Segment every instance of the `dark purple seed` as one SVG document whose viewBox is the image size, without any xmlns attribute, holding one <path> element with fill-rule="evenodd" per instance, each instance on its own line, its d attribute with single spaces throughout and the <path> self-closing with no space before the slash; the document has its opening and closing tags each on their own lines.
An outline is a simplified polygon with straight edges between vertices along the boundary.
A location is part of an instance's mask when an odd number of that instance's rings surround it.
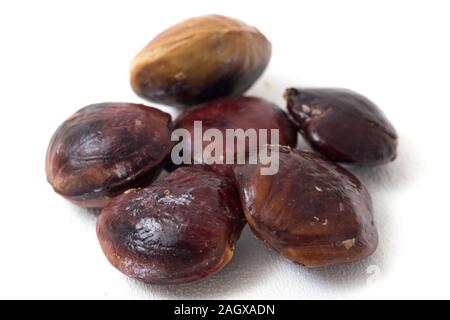
<svg viewBox="0 0 450 320">
<path fill-rule="evenodd" d="M 397 150 L 397 135 L 395 129 L 379 108 L 372 102 L 365 97 L 352 91 L 341 89 L 299 89 L 291 88 L 286 91 L 288 111 L 300 131 L 313 148 L 331 160 L 344 163 L 359 165 L 381 165 L 392 161 L 396 158 Z"/>
<path fill-rule="evenodd" d="M 252 97 L 228 97 L 209 102 L 186 111 L 175 121 L 174 128 L 188 130 L 193 140 L 186 146 L 191 149 L 192 161 L 196 158 L 200 162 L 198 155 L 192 149 L 194 145 L 194 121 L 202 121 L 203 128 L 203 132 L 209 129 L 217 129 L 223 134 L 224 138 L 223 142 L 224 150 L 233 148 L 235 157 L 237 153 L 237 139 L 233 145 L 226 145 L 225 133 L 227 129 L 256 129 L 258 134 L 260 129 L 266 129 L 268 134 L 267 143 L 271 144 L 275 143 L 295 147 L 297 143 L 297 132 L 295 126 L 289 119 L 286 113 L 276 105 L 263 99 Z M 272 140 L 271 129 L 277 129 L 279 134 L 279 141 L 275 142 Z M 212 142 L 206 140 L 203 144 L 203 149 Z M 226 162 L 226 154 L 221 154 L 223 161 Z M 249 149 L 247 143 L 246 150 Z M 258 144 L 260 143 L 258 135 Z"/>
</svg>

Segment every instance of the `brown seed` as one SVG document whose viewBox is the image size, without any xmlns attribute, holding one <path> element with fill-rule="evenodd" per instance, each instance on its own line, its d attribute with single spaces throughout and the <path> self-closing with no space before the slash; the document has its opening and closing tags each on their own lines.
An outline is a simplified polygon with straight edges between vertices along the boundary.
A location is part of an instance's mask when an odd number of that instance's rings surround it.
<svg viewBox="0 0 450 320">
<path fill-rule="evenodd" d="M 201 154 L 195 153 L 194 146 L 194 121 L 202 121 L 202 128 L 203 132 L 209 129 L 216 129 L 220 131 L 224 138 L 222 142 L 224 152 L 227 150 L 236 157 L 238 150 L 238 139 L 235 139 L 233 144 L 227 144 L 226 137 L 226 129 L 241 129 L 245 131 L 249 129 L 266 129 L 268 134 L 267 140 L 264 144 L 281 144 L 295 147 L 297 143 L 297 132 L 295 126 L 289 119 L 285 112 L 276 105 L 265 100 L 252 97 L 227 97 L 212 101 L 186 111 L 177 119 L 174 125 L 174 129 L 185 129 L 189 132 L 192 139 L 186 143 L 185 149 L 190 151 L 193 160 L 208 163 L 209 159 L 204 159 L 201 153 L 212 141 L 203 141 L 203 150 L 199 150 Z M 279 142 L 272 141 L 270 129 L 277 129 L 279 133 Z M 225 153 L 221 154 L 214 154 L 214 158 L 217 158 L 226 163 L 227 161 Z M 247 141 L 246 148 L 241 152 L 251 149 Z M 259 139 L 258 131 L 255 132 L 258 139 L 258 143 L 263 143 Z"/>
<path fill-rule="evenodd" d="M 288 89 L 286 93 L 288 110 L 303 135 L 316 150 L 333 161 L 359 165 L 379 165 L 392 161 L 396 158 L 397 140 L 397 133 L 389 121 L 378 107 L 372 102 L 363 96 L 351 91 L 340 89 Z"/>
<path fill-rule="evenodd" d="M 271 56 L 271 44 L 257 29 L 237 20 L 217 15 L 210 15 L 190 19 L 175 25 L 160 34 L 149 43 L 134 59 L 131 64 L 131 84 L 134 91 L 140 96 L 155 102 L 171 105 L 191 106 L 223 96 L 238 95 L 247 90 L 259 77 L 265 69 Z"/>
<path fill-rule="evenodd" d="M 282 147 L 271 147 L 279 149 L 279 172 L 274 175 L 260 175 L 261 165 L 243 165 L 234 167 L 236 180 L 247 220 L 255 235 L 270 247 L 296 263 L 308 267 L 318 267 L 359 260 L 370 255 L 375 251 L 378 241 L 377 232 L 373 222 L 371 197 L 359 180 L 345 169 L 314 154 Z"/>
<path fill-rule="evenodd" d="M 128 276 L 153 284 L 169 284 L 186 283 L 206 277 L 222 269 L 232 258 L 235 243 L 239 237 L 245 221 L 237 192 L 229 179 L 215 173 L 205 166 L 181 167 L 169 175 L 160 183 L 116 197 L 102 212 L 97 223 L 97 235 L 104 253 L 112 265 Z"/>
<path fill-rule="evenodd" d="M 51 140 L 47 151 L 46 164 L 47 179 L 57 193 L 82 206 L 100 208 L 105 206 L 112 197 L 132 187 L 146 185 L 159 173 L 164 159 L 170 152 L 172 144 L 169 139 L 171 120 L 171 116 L 156 109 L 137 104 L 123 103 L 105 103 L 87 106 L 75 113 L 58 128 Z"/>
</svg>

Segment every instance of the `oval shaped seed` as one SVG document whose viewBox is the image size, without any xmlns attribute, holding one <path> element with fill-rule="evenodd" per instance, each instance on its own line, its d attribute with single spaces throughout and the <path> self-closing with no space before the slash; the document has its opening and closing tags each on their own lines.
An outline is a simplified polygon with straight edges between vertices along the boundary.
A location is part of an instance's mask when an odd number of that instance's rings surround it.
<svg viewBox="0 0 450 320">
<path fill-rule="evenodd" d="M 232 258 L 235 243 L 238 239 L 245 222 L 237 191 L 229 179 L 219 175 L 206 166 L 181 167 L 169 175 L 161 182 L 140 190 L 130 190 L 112 200 L 108 206 L 103 209 L 97 223 L 97 235 L 104 253 L 113 266 L 128 276 L 153 284 L 172 284 L 185 283 L 201 279 L 221 270 Z"/>
<path fill-rule="evenodd" d="M 133 60 L 131 66 L 131 84 L 133 89 L 138 95 L 155 102 L 171 105 L 191 106 L 224 96 L 239 95 L 246 91 L 260 76 L 268 64 L 271 54 L 271 44 L 257 29 L 237 20 L 217 15 L 208 15 L 189 19 L 171 27 L 154 38 Z"/>
<path fill-rule="evenodd" d="M 331 160 L 344 163 L 359 165 L 380 165 L 393 161 L 397 154 L 397 133 L 392 125 L 380 109 L 372 102 L 365 97 L 352 91 L 341 89 L 299 89 L 291 88 L 286 91 L 287 105 L 290 114 L 300 131 L 313 148 Z"/>
<path fill-rule="evenodd" d="M 234 163 L 237 154 L 245 155 L 248 151 L 256 148 L 260 145 L 273 144 L 281 144 L 295 147 L 297 143 L 297 132 L 295 126 L 289 119 L 285 112 L 276 105 L 263 99 L 252 97 L 226 97 L 199 106 L 186 111 L 175 121 L 174 128 L 187 130 L 191 139 L 184 142 L 184 150 L 190 154 L 192 162 L 203 163 L 220 162 L 227 163 L 227 154 L 230 163 Z M 206 153 L 207 148 L 214 143 L 216 139 L 204 139 L 200 140 L 200 148 L 196 148 L 194 139 L 200 139 L 195 133 L 195 121 L 201 121 L 201 129 L 203 134 L 210 129 L 217 131 L 222 135 L 221 144 L 222 148 L 216 149 L 214 153 Z M 272 133 L 278 135 L 277 141 Z M 227 140 L 227 131 L 229 136 Z"/>
<path fill-rule="evenodd" d="M 100 208 L 106 206 L 112 197 L 132 187 L 147 185 L 155 178 L 162 168 L 163 161 L 170 152 L 172 145 L 170 138 L 171 116 L 159 110 L 141 105 L 128 103 L 103 103 L 88 106 L 78 111 L 63 123 L 57 130 L 50 141 L 46 158 L 46 169 L 47 179 L 56 192 L 80 206 Z"/>
<path fill-rule="evenodd" d="M 254 234 L 267 245 L 294 262 L 307 267 L 319 267 L 358 260 L 368 256 L 375 251 L 378 241 L 377 232 L 373 222 L 371 197 L 360 181 L 350 173 L 341 167 L 309 152 L 293 150 L 289 148 L 272 146 L 271 149 L 279 152 L 279 173 L 272 175 L 261 175 L 261 165 L 243 165 L 234 167 L 235 176 L 247 220 Z"/>
</svg>

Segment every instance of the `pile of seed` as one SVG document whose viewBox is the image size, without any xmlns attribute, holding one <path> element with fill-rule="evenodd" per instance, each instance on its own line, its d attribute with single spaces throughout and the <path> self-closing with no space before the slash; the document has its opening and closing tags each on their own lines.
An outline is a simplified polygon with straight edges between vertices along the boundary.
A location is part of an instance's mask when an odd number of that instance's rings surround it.
<svg viewBox="0 0 450 320">
<path fill-rule="evenodd" d="M 153 284 L 174 284 L 195 281 L 220 271 L 230 260 L 242 230 L 247 223 L 257 238 L 288 259 L 302 266 L 317 267 L 354 261 L 367 257 L 376 250 L 378 238 L 373 219 L 371 198 L 366 188 L 355 176 L 335 162 L 358 166 L 372 166 L 385 164 L 395 159 L 397 146 L 396 131 L 378 107 L 364 96 L 348 90 L 321 88 L 288 88 L 285 93 L 288 114 L 276 105 L 260 98 L 241 96 L 267 68 L 271 55 L 271 43 L 257 29 L 234 19 L 214 15 L 193 18 L 180 23 L 159 34 L 133 59 L 131 67 L 131 84 L 134 91 L 145 99 L 185 110 L 173 123 L 170 115 L 153 107 L 129 103 L 105 103 L 86 106 L 71 116 L 57 129 L 49 144 L 46 160 L 47 179 L 57 193 L 80 206 L 103 209 L 97 221 L 97 235 L 104 253 L 112 265 L 127 275 Z M 200 121 L 204 130 L 213 129 L 224 134 L 227 129 L 266 130 L 269 134 L 265 142 L 259 141 L 258 148 L 244 151 L 247 160 L 264 147 L 269 154 L 276 154 L 276 174 L 263 174 L 267 164 L 260 161 L 234 164 L 239 155 L 236 141 L 222 150 L 216 149 L 209 159 L 194 149 L 195 124 Z M 182 132 L 188 139 L 183 142 L 182 163 L 172 161 L 178 145 L 172 141 L 174 132 Z M 298 132 L 309 142 L 315 152 L 296 150 Z M 163 170 L 171 172 L 165 177 L 156 180 Z M 201 149 L 207 148 L 211 142 L 203 140 Z"/>
</svg>

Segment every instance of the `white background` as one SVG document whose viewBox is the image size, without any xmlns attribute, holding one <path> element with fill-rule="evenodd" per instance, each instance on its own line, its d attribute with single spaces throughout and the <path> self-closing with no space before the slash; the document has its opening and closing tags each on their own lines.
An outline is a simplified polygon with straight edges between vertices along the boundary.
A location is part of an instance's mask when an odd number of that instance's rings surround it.
<svg viewBox="0 0 450 320">
<path fill-rule="evenodd" d="M 0 1 L 0 151 L 0 298 L 215 298 L 236 299 L 389 298 L 449 298 L 450 274 L 450 200 L 449 175 L 450 9 L 447 1 L 213 1 L 43 1 L 15 1 Z M 238 18 L 259 28 L 273 43 L 273 57 L 266 74 L 248 93 L 272 100 L 284 108 L 282 92 L 288 86 L 327 86 L 351 88 L 368 96 L 382 108 L 397 128 L 400 138 L 399 156 L 395 163 L 381 168 L 356 171 L 372 192 L 381 241 L 376 255 L 360 263 L 312 271 L 298 267 L 267 250 L 246 231 L 238 245 L 234 259 L 222 272 L 205 281 L 189 285 L 165 287 L 147 286 L 127 278 L 110 266 L 101 251 L 95 235 L 95 215 L 69 203 L 54 193 L 45 180 L 44 160 L 47 144 L 57 126 L 79 108 L 92 103 L 108 101 L 142 102 L 130 89 L 128 75 L 129 61 L 152 37 L 170 25 L 186 18 L 207 13 L 218 13 Z"/>
</svg>

